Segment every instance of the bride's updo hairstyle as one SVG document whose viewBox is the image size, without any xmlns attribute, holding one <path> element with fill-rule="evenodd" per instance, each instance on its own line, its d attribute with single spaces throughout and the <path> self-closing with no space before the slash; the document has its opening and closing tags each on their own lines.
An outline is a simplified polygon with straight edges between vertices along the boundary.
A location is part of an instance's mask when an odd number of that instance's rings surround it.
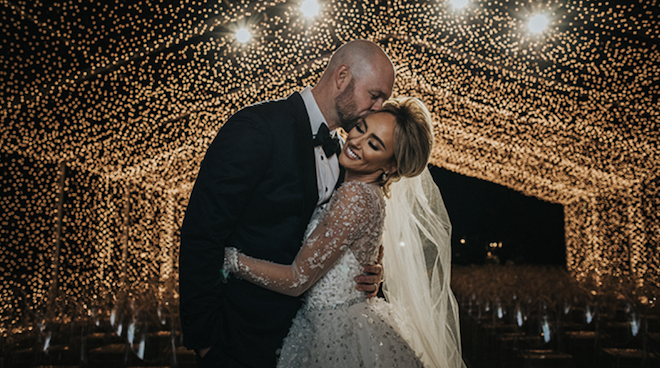
<svg viewBox="0 0 660 368">
<path fill-rule="evenodd" d="M 396 125 L 394 131 L 394 154 L 392 159 L 396 163 L 397 169 L 395 173 L 388 173 L 383 181 L 382 175 L 379 182 L 385 195 L 389 197 L 390 185 L 403 177 L 414 177 L 421 174 L 428 164 L 434 140 L 431 116 L 428 110 L 422 101 L 413 97 L 401 97 L 387 100 L 378 112 L 386 112 L 394 116 L 396 120 Z"/>
</svg>

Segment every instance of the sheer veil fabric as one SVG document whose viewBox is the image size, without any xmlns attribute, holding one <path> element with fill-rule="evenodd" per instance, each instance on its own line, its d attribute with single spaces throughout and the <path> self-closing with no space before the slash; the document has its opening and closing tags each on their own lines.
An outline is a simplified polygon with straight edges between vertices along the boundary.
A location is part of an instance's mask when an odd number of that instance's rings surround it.
<svg viewBox="0 0 660 368">
<path fill-rule="evenodd" d="M 385 272 L 383 290 L 386 298 L 401 321 L 402 333 L 416 352 L 420 354 L 425 367 L 440 367 L 444 368 L 465 367 L 461 353 L 458 304 L 450 288 L 451 256 L 451 224 L 440 192 L 427 167 L 421 175 L 413 178 L 403 178 L 391 186 L 391 198 L 386 200 L 386 212 L 383 236 L 384 253 L 383 264 Z"/>
</svg>

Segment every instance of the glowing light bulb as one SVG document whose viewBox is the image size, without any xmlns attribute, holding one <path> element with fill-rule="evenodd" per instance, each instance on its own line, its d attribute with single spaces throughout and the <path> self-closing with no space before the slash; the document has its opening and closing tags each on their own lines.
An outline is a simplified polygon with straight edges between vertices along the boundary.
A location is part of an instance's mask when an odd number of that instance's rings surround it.
<svg viewBox="0 0 660 368">
<path fill-rule="evenodd" d="M 305 16 L 310 17 L 317 15 L 320 9 L 318 2 L 315 0 L 305 0 L 301 5 L 301 10 Z"/>
<path fill-rule="evenodd" d="M 451 3 L 455 8 L 460 9 L 464 7 L 468 4 L 468 0 L 450 0 Z"/>
<path fill-rule="evenodd" d="M 248 30 L 245 28 L 240 28 L 236 33 L 236 37 L 239 42 L 244 43 L 248 42 L 250 40 L 251 36 L 249 30 Z"/>
<path fill-rule="evenodd" d="M 543 32 L 546 28 L 549 22 L 547 17 L 545 15 L 539 14 L 540 15 L 536 15 L 529 20 L 528 26 L 530 30 L 531 31 L 535 33 L 539 33 Z"/>
</svg>

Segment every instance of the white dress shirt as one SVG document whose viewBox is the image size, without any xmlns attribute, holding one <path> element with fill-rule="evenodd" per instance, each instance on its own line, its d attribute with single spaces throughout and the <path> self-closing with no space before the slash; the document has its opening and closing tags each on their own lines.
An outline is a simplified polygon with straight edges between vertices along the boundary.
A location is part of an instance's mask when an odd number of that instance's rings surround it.
<svg viewBox="0 0 660 368">
<path fill-rule="evenodd" d="M 316 171 L 318 194 L 318 200 L 317 205 L 324 203 L 331 197 L 340 174 L 338 159 L 336 154 L 327 158 L 321 146 L 314 147 L 316 166 Z M 308 85 L 301 93 L 308 114 L 313 136 L 315 136 L 321 124 L 327 124 L 325 119 L 315 100 L 310 87 Z M 329 134 L 334 135 L 338 133 L 333 129 Z"/>
</svg>

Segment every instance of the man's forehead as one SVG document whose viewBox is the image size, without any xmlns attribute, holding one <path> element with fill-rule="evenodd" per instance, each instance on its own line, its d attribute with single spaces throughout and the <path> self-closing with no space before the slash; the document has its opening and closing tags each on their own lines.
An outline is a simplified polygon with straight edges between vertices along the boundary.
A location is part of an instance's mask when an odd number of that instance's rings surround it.
<svg viewBox="0 0 660 368">
<path fill-rule="evenodd" d="M 368 90 L 368 91 L 372 93 L 388 95 L 391 94 L 393 86 L 393 80 L 388 80 L 389 78 L 382 76 L 375 75 L 369 78 L 365 78 L 364 88 Z"/>
</svg>

